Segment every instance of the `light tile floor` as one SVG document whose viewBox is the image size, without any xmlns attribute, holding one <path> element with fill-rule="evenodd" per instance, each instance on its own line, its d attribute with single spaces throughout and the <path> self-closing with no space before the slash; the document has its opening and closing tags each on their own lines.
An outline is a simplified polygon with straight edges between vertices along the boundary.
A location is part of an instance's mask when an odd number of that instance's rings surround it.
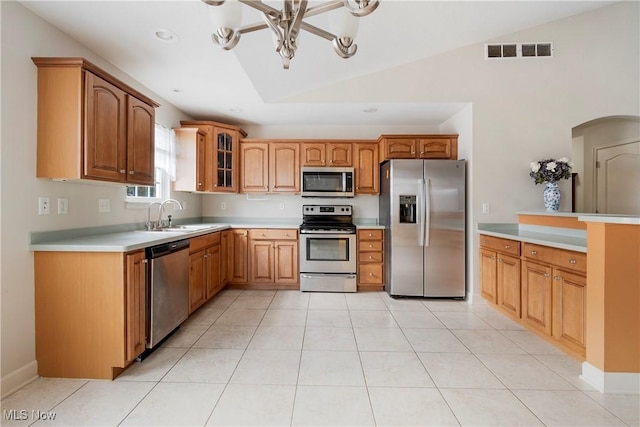
<svg viewBox="0 0 640 427">
<path fill-rule="evenodd" d="M 195 313 L 168 341 L 141 363 L 136 363 L 114 381 L 40 378 L 2 401 L 2 425 L 128 426 L 133 425 L 382 425 L 463 425 L 482 426 L 497 425 L 604 426 L 640 424 L 640 396 L 601 394 L 579 378 L 581 364 L 487 305 L 453 301 L 394 299 L 383 293 L 335 294 L 291 292 L 225 290 Z"/>
</svg>

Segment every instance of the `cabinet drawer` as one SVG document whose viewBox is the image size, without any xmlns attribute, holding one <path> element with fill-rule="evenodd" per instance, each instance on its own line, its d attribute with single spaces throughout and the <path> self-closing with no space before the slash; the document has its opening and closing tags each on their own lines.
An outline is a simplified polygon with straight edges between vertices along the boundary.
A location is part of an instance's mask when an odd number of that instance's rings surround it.
<svg viewBox="0 0 640 427">
<path fill-rule="evenodd" d="M 525 243 L 523 249 L 523 255 L 529 259 L 536 260 L 556 266 L 560 268 L 573 270 L 586 273 L 586 254 L 578 252 L 538 245 L 527 243 Z"/>
<path fill-rule="evenodd" d="M 360 229 L 362 230 L 358 230 L 358 239 L 361 240 L 382 240 L 383 238 L 383 230 L 379 229 Z"/>
<path fill-rule="evenodd" d="M 383 261 L 383 253 L 381 252 L 362 252 L 358 253 L 358 262 L 363 263 L 382 263 Z"/>
<path fill-rule="evenodd" d="M 193 253 L 198 251 L 209 246 L 220 244 L 221 238 L 221 233 L 219 232 L 212 233 L 190 239 L 190 243 L 189 252 Z"/>
<path fill-rule="evenodd" d="M 506 239 L 490 236 L 484 235 L 480 235 L 480 245 L 483 247 L 493 249 L 497 251 L 514 255 L 519 256 L 520 254 L 520 242 L 512 240 Z"/>
<path fill-rule="evenodd" d="M 359 272 L 358 282 L 362 284 L 383 284 L 383 268 L 382 264 L 361 264 Z"/>
<path fill-rule="evenodd" d="M 378 240 L 374 241 L 362 241 L 358 242 L 358 248 L 359 252 L 379 252 L 383 251 L 383 242 Z"/>
<path fill-rule="evenodd" d="M 255 240 L 297 240 L 297 230 L 293 229 L 249 229 L 249 238 Z"/>
</svg>

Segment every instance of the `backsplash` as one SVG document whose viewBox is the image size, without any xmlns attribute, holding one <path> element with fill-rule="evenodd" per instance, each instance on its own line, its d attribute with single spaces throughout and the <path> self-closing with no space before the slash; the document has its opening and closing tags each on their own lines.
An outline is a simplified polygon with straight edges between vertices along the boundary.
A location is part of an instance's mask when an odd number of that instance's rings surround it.
<svg viewBox="0 0 640 427">
<path fill-rule="evenodd" d="M 353 206 L 353 219 L 361 219 L 374 220 L 378 218 L 378 196 L 362 195 L 351 198 L 304 198 L 298 195 L 265 194 L 261 195 L 253 194 L 249 195 L 245 194 L 221 195 L 203 195 L 202 206 L 202 217 L 231 217 L 302 218 L 302 204 L 344 204 Z"/>
</svg>

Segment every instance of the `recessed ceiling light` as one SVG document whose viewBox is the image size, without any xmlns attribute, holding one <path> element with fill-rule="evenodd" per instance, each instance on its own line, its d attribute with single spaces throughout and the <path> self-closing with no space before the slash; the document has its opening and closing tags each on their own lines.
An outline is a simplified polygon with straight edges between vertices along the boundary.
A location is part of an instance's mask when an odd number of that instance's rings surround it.
<svg viewBox="0 0 640 427">
<path fill-rule="evenodd" d="M 363 111 L 365 113 L 374 113 L 378 111 L 379 110 L 375 107 L 366 107 L 368 108 L 364 108 Z"/>
<path fill-rule="evenodd" d="M 233 107 L 235 108 L 230 108 L 229 111 L 235 113 L 242 113 L 243 111 L 243 109 L 238 107 Z"/>
<path fill-rule="evenodd" d="M 156 30 L 154 34 L 157 39 L 163 42 L 168 43 L 173 43 L 178 42 L 179 38 L 176 34 L 171 31 L 166 29 L 161 28 Z"/>
<path fill-rule="evenodd" d="M 182 90 L 178 88 L 174 88 L 171 90 L 175 93 L 182 93 Z"/>
</svg>

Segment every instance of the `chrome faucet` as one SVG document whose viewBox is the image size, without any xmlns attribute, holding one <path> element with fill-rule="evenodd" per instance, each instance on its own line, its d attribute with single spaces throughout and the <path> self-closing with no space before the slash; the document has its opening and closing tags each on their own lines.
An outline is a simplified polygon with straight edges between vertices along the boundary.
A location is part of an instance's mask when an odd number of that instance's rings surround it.
<svg viewBox="0 0 640 427">
<path fill-rule="evenodd" d="M 157 222 L 152 222 L 150 216 L 150 212 L 151 208 L 153 205 L 157 205 L 161 206 L 161 202 L 153 202 L 148 205 L 148 216 L 147 221 L 145 225 L 147 231 L 153 230 L 153 229 L 157 228 L 159 221 Z"/>
<path fill-rule="evenodd" d="M 179 210 L 182 210 L 183 208 L 182 204 L 178 201 L 174 199 L 167 199 L 161 203 L 159 209 L 159 215 L 158 220 L 160 227 L 164 227 L 166 224 L 163 220 L 162 218 L 164 210 L 164 205 L 169 202 L 171 202 L 175 204 Z M 169 219 L 169 226 L 171 226 L 171 222 Z"/>
</svg>

